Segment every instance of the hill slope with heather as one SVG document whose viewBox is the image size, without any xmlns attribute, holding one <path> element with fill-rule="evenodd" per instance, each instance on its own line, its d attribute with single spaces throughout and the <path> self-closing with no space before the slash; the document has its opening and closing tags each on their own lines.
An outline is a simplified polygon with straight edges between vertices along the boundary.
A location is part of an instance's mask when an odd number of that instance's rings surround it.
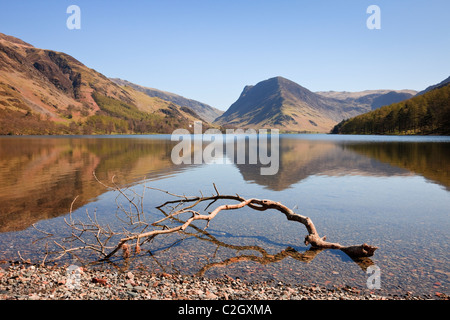
<svg viewBox="0 0 450 320">
<path fill-rule="evenodd" d="M 179 95 L 172 93 L 153 88 L 146 87 L 129 82 L 129 81 L 117 78 L 110 79 L 117 84 L 123 87 L 130 87 L 135 90 L 142 92 L 151 97 L 161 98 L 162 100 L 172 102 L 180 106 L 185 107 L 192 109 L 195 113 L 199 115 L 207 122 L 212 122 L 218 117 L 223 114 L 223 111 L 217 109 L 210 106 L 206 104 L 195 100 L 189 99 Z"/>
<path fill-rule="evenodd" d="M 193 110 L 159 98 L 146 95 L 129 87 L 120 86 L 98 72 L 88 67 L 69 55 L 51 50 L 39 49 L 21 40 L 8 35 L 0 34 L 0 134 L 100 134 L 123 133 L 168 133 L 179 127 L 189 128 L 189 123 L 202 119 Z"/>
</svg>

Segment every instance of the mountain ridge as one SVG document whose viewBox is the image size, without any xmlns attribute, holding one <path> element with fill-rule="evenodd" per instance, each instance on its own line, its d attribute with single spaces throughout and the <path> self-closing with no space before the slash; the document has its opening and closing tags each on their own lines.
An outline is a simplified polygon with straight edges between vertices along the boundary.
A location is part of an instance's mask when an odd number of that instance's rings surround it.
<svg viewBox="0 0 450 320">
<path fill-rule="evenodd" d="M 117 78 L 110 78 L 110 80 L 117 84 L 121 86 L 128 86 L 138 91 L 142 92 L 151 97 L 156 97 L 168 101 L 172 102 L 182 107 L 187 107 L 191 109 L 198 114 L 201 114 L 203 119 L 208 122 L 212 122 L 224 112 L 204 103 L 178 95 L 174 93 L 169 92 L 153 88 L 142 86 L 123 79 Z"/>
<path fill-rule="evenodd" d="M 20 39 L 0 33 L 0 134 L 72 134 L 123 133 L 168 133 L 179 127 L 190 128 L 189 124 L 195 121 L 207 122 L 206 126 L 242 128 L 277 128 L 284 132 L 312 132 L 327 133 L 342 120 L 352 118 L 390 104 L 400 102 L 446 86 L 450 82 L 449 78 L 418 93 L 413 90 L 369 90 L 358 92 L 314 92 L 282 76 L 273 77 L 244 87 L 238 99 L 224 112 L 201 102 L 168 92 L 135 84 L 125 80 L 107 77 L 65 53 L 52 50 L 40 49 Z"/>
<path fill-rule="evenodd" d="M 450 83 L 450 75 L 448 78 L 444 80 L 437 84 L 433 85 L 430 86 L 425 89 L 424 90 L 417 93 L 417 96 L 422 95 L 432 90 L 440 88 L 445 86 Z"/>
<path fill-rule="evenodd" d="M 239 97 L 222 116 L 216 119 L 215 123 L 220 125 L 247 128 L 277 128 L 284 131 L 303 132 L 329 132 L 335 124 L 346 118 L 367 112 L 383 103 L 382 98 L 387 98 L 389 103 L 392 99 L 400 100 L 412 96 L 415 91 L 396 93 L 392 94 L 393 90 L 388 90 L 381 92 L 369 92 L 353 97 L 348 96 L 343 99 L 342 95 L 322 92 L 316 93 L 284 77 L 278 76 L 260 82 L 255 85 L 249 85 L 245 86 Z M 368 101 L 361 101 L 364 97 Z M 371 93 L 372 97 L 368 98 Z"/>
<path fill-rule="evenodd" d="M 429 87 L 411 98 L 400 102 L 391 104 L 364 114 L 348 119 L 342 121 L 334 127 L 331 133 L 344 134 L 395 134 L 450 135 L 450 83 L 449 78 L 440 83 Z"/>
</svg>

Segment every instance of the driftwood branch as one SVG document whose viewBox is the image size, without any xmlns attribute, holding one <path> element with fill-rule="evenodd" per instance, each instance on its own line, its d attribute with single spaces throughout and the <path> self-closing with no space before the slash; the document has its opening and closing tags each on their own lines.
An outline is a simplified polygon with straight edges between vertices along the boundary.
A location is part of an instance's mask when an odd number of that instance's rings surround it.
<svg viewBox="0 0 450 320">
<path fill-rule="evenodd" d="M 295 256 L 300 260 L 313 258 L 315 254 L 323 249 L 334 249 L 341 250 L 353 258 L 360 258 L 369 257 L 373 255 L 377 247 L 366 244 L 351 246 L 344 246 L 338 243 L 328 242 L 325 237 L 320 236 L 315 226 L 310 218 L 296 213 L 291 209 L 279 202 L 265 199 L 246 199 L 238 195 L 221 195 L 214 183 L 215 194 L 208 196 L 193 196 L 179 195 L 163 190 L 144 186 L 144 191 L 140 195 L 133 190 L 123 189 L 112 180 L 112 186 L 99 181 L 94 172 L 95 179 L 103 186 L 119 193 L 116 201 L 119 212 L 125 216 L 117 217 L 123 222 L 127 224 L 128 228 L 124 227 L 122 231 L 113 231 L 108 225 L 104 226 L 99 223 L 95 211 L 93 215 L 86 212 L 87 219 L 83 222 L 74 219 L 72 215 L 73 202 L 71 205 L 69 217 L 64 220 L 71 230 L 71 235 L 65 242 L 73 245 L 68 245 L 55 241 L 54 244 L 59 248 L 58 259 L 66 254 L 73 254 L 77 251 L 89 250 L 96 253 L 100 256 L 100 261 L 108 260 L 120 251 L 125 259 L 130 256 L 132 251 L 138 254 L 144 244 L 152 241 L 156 236 L 173 233 L 185 233 L 188 227 L 198 228 L 192 223 L 199 221 L 207 222 L 204 230 L 208 228 L 211 221 L 222 211 L 237 210 L 246 207 L 259 211 L 273 210 L 283 213 L 289 221 L 294 221 L 302 224 L 306 227 L 307 234 L 304 240 L 305 245 L 309 245 L 313 255 L 301 255 L 295 254 L 290 250 L 285 251 L 274 257 L 265 256 L 265 261 L 277 260 L 288 255 Z M 154 222 L 147 221 L 143 204 L 145 189 L 149 189 L 164 193 L 174 198 L 156 207 L 165 216 Z M 206 211 L 219 201 L 236 202 L 218 205 L 211 211 Z M 177 222 L 177 226 L 169 227 L 164 224 L 168 221 Z M 200 204 L 207 204 L 201 212 L 196 209 Z M 119 201 L 120 195 L 123 202 Z M 178 219 L 183 215 L 184 219 Z M 255 259 L 248 256 L 247 259 Z"/>
<path fill-rule="evenodd" d="M 105 257 L 106 260 L 113 255 L 126 243 L 132 240 L 137 240 L 158 235 L 183 231 L 195 221 L 202 220 L 207 222 L 205 229 L 209 226 L 210 221 L 216 217 L 221 211 L 230 210 L 236 210 L 247 206 L 255 210 L 264 211 L 270 209 L 274 209 L 283 213 L 288 220 L 298 222 L 302 224 L 306 227 L 308 233 L 304 241 L 305 245 L 311 245 L 312 248 L 323 249 L 338 249 L 353 257 L 369 257 L 373 255 L 377 247 L 365 244 L 354 246 L 344 246 L 338 243 L 334 243 L 326 241 L 326 237 L 320 237 L 311 219 L 296 213 L 281 203 L 270 200 L 250 199 L 245 199 L 237 195 L 221 195 L 217 190 L 216 186 L 214 185 L 217 194 L 209 197 L 189 197 L 171 194 L 179 199 L 166 202 L 157 208 L 160 209 L 168 205 L 189 203 L 194 202 L 183 208 L 175 210 L 164 218 L 151 225 L 155 226 L 164 221 L 189 212 L 193 215 L 182 224 L 172 228 L 158 229 L 139 234 L 134 235 L 121 239 L 116 248 Z M 202 202 L 211 201 L 206 208 L 208 208 L 218 200 L 234 200 L 240 202 L 236 204 L 227 204 L 221 205 L 208 214 L 201 214 L 197 211 L 191 209 Z"/>
</svg>

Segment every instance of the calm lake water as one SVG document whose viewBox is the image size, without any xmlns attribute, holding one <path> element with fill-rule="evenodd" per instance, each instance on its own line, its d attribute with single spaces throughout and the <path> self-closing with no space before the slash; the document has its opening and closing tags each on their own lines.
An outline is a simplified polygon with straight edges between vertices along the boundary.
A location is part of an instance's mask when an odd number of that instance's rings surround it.
<svg viewBox="0 0 450 320">
<path fill-rule="evenodd" d="M 46 239 L 37 241 L 41 236 L 31 225 L 62 238 L 71 234 L 64 222 L 75 196 L 73 216 L 81 218 L 95 211 L 100 222 L 120 227 L 117 217 L 117 193 L 102 186 L 93 177 L 93 171 L 102 182 L 109 183 L 114 175 L 116 183 L 140 194 L 145 190 L 144 209 L 150 220 L 155 221 L 164 216 L 155 207 L 172 198 L 167 194 L 145 188 L 150 187 L 163 189 L 176 194 L 209 195 L 214 194 L 213 182 L 222 194 L 238 194 L 245 198 L 259 198 L 276 200 L 311 218 L 320 234 L 330 241 L 348 245 L 370 244 L 380 247 L 369 261 L 354 261 L 339 250 L 324 250 L 311 257 L 303 241 L 307 231 L 302 224 L 286 220 L 284 215 L 276 211 L 257 212 L 247 208 L 221 212 L 203 232 L 204 223 L 195 224 L 198 228 L 188 228 L 186 234 L 156 237 L 138 257 L 126 262 L 116 258 L 115 263 L 124 268 L 139 268 L 155 272 L 172 272 L 217 277 L 227 275 L 251 281 L 279 281 L 295 284 L 315 284 L 327 286 L 353 286 L 365 291 L 367 278 L 366 267 L 371 264 L 378 266 L 381 272 L 381 293 L 400 293 L 429 294 L 433 296 L 438 292 L 449 294 L 450 272 L 450 137 L 335 136 L 331 135 L 282 135 L 280 139 L 280 167 L 277 175 L 261 176 L 259 165 L 235 164 L 230 160 L 223 164 L 174 165 L 171 159 L 171 151 L 176 142 L 170 141 L 170 135 L 150 136 L 40 137 L 0 137 L 0 261 L 18 260 L 18 250 L 25 259 L 38 261 L 44 257 Z"/>
</svg>

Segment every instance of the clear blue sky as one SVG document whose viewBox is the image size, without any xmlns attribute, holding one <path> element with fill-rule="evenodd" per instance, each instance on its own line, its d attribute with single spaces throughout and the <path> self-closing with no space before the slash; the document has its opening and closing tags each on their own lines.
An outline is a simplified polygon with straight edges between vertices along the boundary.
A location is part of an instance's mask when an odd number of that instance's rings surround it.
<svg viewBox="0 0 450 320">
<path fill-rule="evenodd" d="M 0 32 L 20 38 L 37 47 L 65 52 L 108 77 L 119 77 L 142 85 L 172 92 L 204 102 L 223 110 L 229 107 L 238 97 L 244 86 L 276 76 L 284 76 L 313 91 L 359 91 L 369 89 L 410 89 L 421 90 L 450 76 L 450 0 L 418 0 L 271 0 L 178 0 L 142 0 L 138 1 L 70 0 L 10 1 L 0 0 Z M 67 7 L 73 3 L 81 8 L 81 30 L 70 30 L 66 27 Z M 381 8 L 381 30 L 370 30 L 366 27 L 367 7 L 374 4 Z"/>
</svg>

